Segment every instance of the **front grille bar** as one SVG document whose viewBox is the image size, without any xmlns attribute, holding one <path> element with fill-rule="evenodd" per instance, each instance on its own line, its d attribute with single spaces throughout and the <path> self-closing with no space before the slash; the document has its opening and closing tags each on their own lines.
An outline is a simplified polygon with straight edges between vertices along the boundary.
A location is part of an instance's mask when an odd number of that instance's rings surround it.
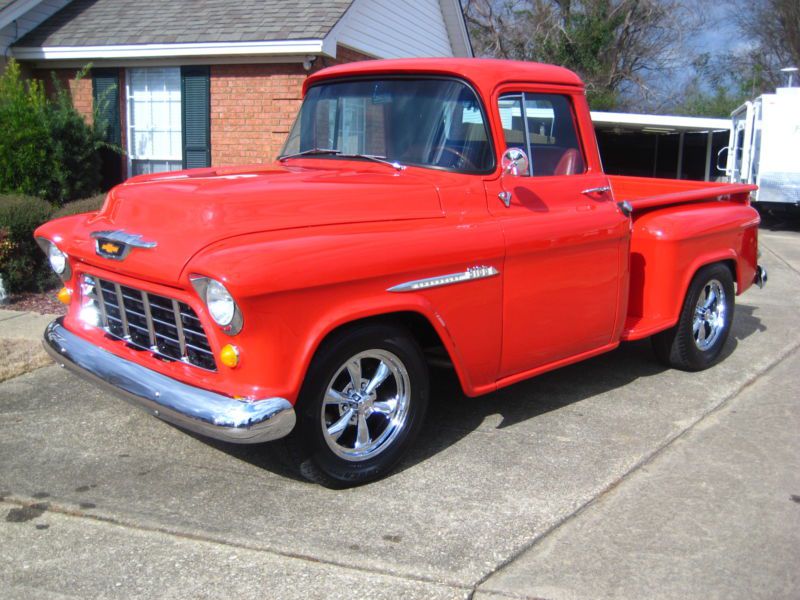
<svg viewBox="0 0 800 600">
<path fill-rule="evenodd" d="M 181 356 L 181 360 L 186 360 L 187 356 L 187 352 L 185 334 L 183 329 L 180 308 L 176 299 L 172 299 L 172 303 L 175 325 L 177 330 Z"/>
<path fill-rule="evenodd" d="M 99 289 L 99 281 L 94 278 L 95 284 L 93 288 L 93 292 L 89 295 L 94 298 L 98 304 L 100 309 L 101 322 L 105 328 L 108 322 L 108 317 L 105 302 L 104 295 L 101 290 L 98 294 L 97 290 Z"/>
<path fill-rule="evenodd" d="M 216 371 L 216 363 L 201 322 L 190 306 L 175 299 L 151 293 L 92 276 L 82 275 L 85 286 L 84 298 L 94 302 L 99 318 L 99 326 L 110 336 L 121 340 L 134 348 L 150 351 L 161 359 L 178 361 L 207 370 Z"/>
<path fill-rule="evenodd" d="M 145 314 L 151 350 L 156 351 L 158 350 L 155 330 L 153 321 L 152 312 L 150 306 L 148 294 L 143 291 L 140 291 Z"/>
<path fill-rule="evenodd" d="M 131 339 L 127 316 L 124 306 L 124 301 L 121 287 L 118 283 L 114 283 L 115 290 L 121 322 L 124 334 L 123 338 L 127 341 Z"/>
</svg>

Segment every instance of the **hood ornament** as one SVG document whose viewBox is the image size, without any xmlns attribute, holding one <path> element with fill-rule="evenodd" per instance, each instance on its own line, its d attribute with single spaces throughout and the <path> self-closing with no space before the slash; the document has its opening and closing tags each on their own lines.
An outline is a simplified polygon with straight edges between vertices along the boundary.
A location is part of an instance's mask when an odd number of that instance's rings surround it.
<svg viewBox="0 0 800 600">
<path fill-rule="evenodd" d="M 139 234 L 128 233 L 123 230 L 95 231 L 90 234 L 95 241 L 95 246 L 96 254 L 102 257 L 117 260 L 124 260 L 133 248 L 149 249 L 157 246 L 157 242 L 142 240 L 142 236 Z"/>
</svg>

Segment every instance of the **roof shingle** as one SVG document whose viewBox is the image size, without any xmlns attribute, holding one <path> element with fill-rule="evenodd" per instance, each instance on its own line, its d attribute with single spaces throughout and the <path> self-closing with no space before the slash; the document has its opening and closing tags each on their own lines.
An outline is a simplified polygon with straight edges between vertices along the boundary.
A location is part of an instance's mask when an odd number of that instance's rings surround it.
<svg viewBox="0 0 800 600">
<path fill-rule="evenodd" d="M 15 43 L 17 47 L 103 46 L 110 45 L 182 43 L 193 42 L 240 42 L 315 39 L 322 39 L 338 21 L 351 4 L 353 0 L 294 0 L 290 2 L 278 0 L 75 0 Z"/>
</svg>

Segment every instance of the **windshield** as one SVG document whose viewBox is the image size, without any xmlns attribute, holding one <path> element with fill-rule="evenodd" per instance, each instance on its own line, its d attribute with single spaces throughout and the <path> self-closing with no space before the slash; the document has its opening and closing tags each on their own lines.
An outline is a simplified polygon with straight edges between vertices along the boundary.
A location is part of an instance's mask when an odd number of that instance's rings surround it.
<svg viewBox="0 0 800 600">
<path fill-rule="evenodd" d="M 317 158 L 337 159 L 344 155 L 368 155 L 407 165 L 414 165 L 483 174 L 493 169 L 494 161 L 482 107 L 474 92 L 461 81 L 436 79 L 371 79 L 317 84 L 309 90 L 281 153 L 283 158 L 302 153 Z"/>
</svg>

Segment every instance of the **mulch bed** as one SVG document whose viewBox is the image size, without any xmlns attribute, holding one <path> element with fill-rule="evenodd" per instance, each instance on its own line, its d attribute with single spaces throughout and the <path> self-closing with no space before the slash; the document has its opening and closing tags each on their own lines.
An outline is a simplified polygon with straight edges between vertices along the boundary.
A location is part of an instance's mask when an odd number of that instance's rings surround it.
<svg viewBox="0 0 800 600">
<path fill-rule="evenodd" d="M 40 293 L 33 293 L 29 292 L 12 295 L 8 304 L 0 305 L 0 309 L 35 312 L 42 314 L 51 314 L 64 315 L 66 312 L 66 306 L 59 301 L 56 296 L 57 290 L 52 290 Z"/>
</svg>

